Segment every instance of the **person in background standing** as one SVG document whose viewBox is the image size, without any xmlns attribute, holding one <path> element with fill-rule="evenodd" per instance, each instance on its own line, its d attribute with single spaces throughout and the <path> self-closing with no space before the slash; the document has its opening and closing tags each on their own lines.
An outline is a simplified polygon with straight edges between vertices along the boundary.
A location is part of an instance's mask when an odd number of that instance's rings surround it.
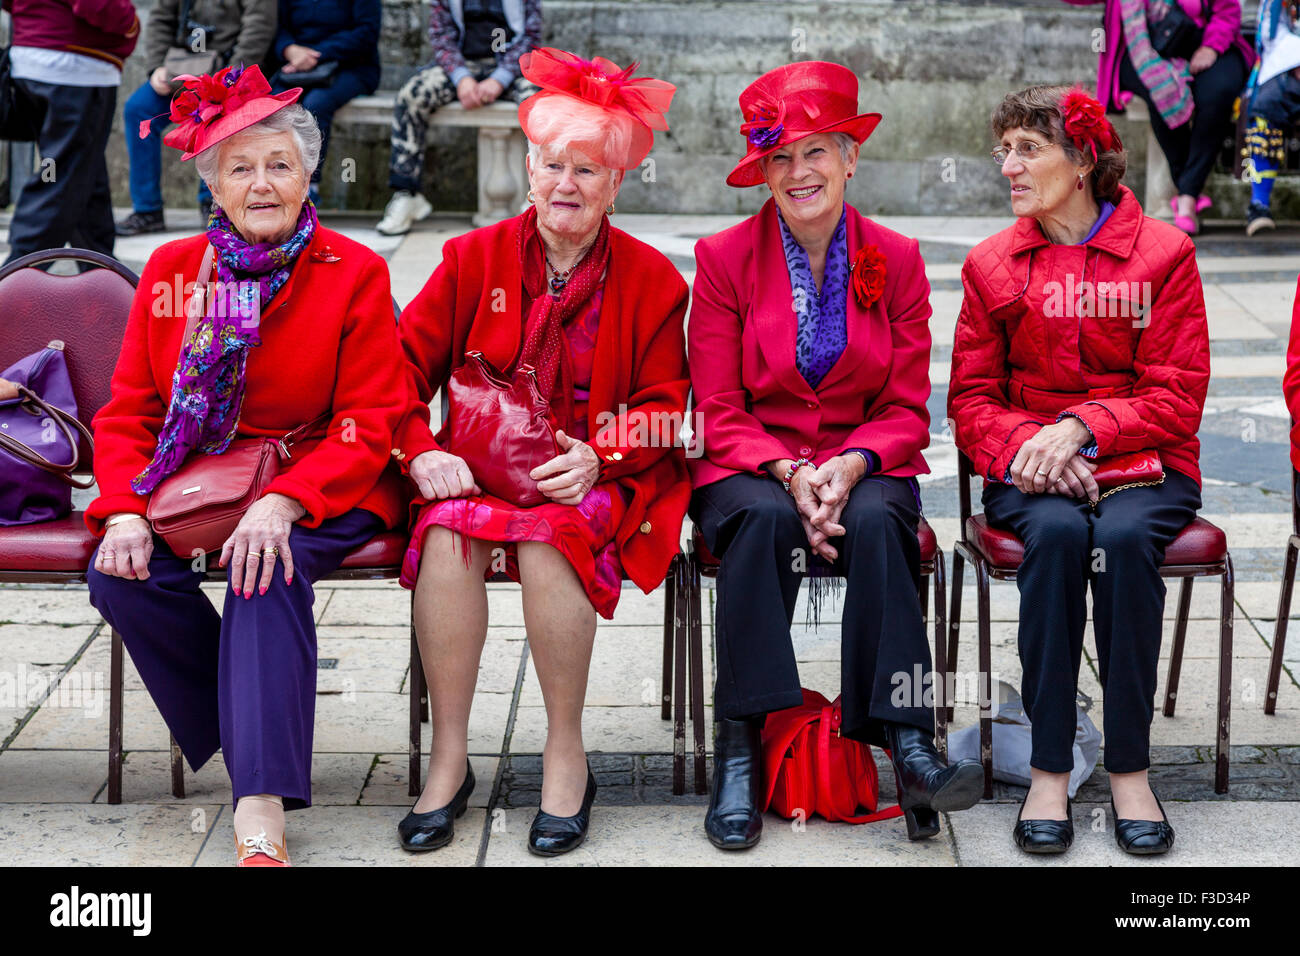
<svg viewBox="0 0 1300 956">
<path fill-rule="evenodd" d="M 130 0 L 3 0 L 3 8 L 12 15 L 11 78 L 43 115 L 36 143 L 42 161 L 29 177 L 16 204 L 9 231 L 10 261 L 35 251 L 72 245 L 111 255 L 114 247 L 114 226 L 105 149 L 112 124 L 123 61 L 135 49 L 141 25 Z"/>
<path fill-rule="evenodd" d="M 1262 0 L 1258 15 L 1256 49 L 1260 59 L 1242 99 L 1247 115 L 1243 171 L 1243 179 L 1251 183 L 1251 200 L 1247 215 L 1246 232 L 1249 237 L 1276 226 L 1271 214 L 1271 196 L 1278 170 L 1285 161 L 1285 133 L 1300 120 L 1300 27 L 1297 0 Z"/>
<path fill-rule="evenodd" d="M 259 64 L 268 52 L 276 27 L 276 0 L 158 0 L 148 16 L 144 50 L 148 79 L 126 100 L 123 111 L 133 212 L 116 226 L 117 236 L 128 236 L 165 231 L 161 185 L 161 133 L 170 122 L 170 99 L 178 85 L 174 78 L 179 74 L 214 73 L 223 67 Z M 205 183 L 199 179 L 198 202 L 202 219 L 207 222 L 213 201 Z M 149 135 L 142 138 L 139 134 L 143 122 L 149 122 Z"/>
</svg>

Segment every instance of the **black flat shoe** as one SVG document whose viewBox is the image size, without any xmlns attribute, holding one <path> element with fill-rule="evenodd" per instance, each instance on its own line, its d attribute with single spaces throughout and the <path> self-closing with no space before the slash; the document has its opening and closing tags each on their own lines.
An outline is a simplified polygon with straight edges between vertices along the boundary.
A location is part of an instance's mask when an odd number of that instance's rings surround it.
<svg viewBox="0 0 1300 956">
<path fill-rule="evenodd" d="M 470 796 L 475 787 L 475 779 L 472 769 L 467 759 L 465 780 L 449 804 L 432 811 L 417 813 L 413 810 L 399 823 L 398 829 L 401 846 L 408 851 L 420 852 L 438 849 L 450 843 L 454 836 L 454 820 L 465 814 Z"/>
<path fill-rule="evenodd" d="M 597 785 L 588 763 L 587 784 L 582 806 L 575 815 L 564 817 L 556 816 L 539 809 L 531 825 L 528 840 L 528 848 L 533 854 L 543 856 L 558 856 L 577 848 L 585 841 L 588 832 L 591 809 L 597 789 Z"/>
<path fill-rule="evenodd" d="M 1074 833 L 1072 819 L 1072 802 L 1067 796 L 1067 820 L 1023 820 L 1024 801 L 1022 803 L 1013 832 L 1015 844 L 1027 853 L 1042 854 L 1055 854 L 1064 853 L 1072 844 Z"/>
<path fill-rule="evenodd" d="M 952 812 L 966 809 L 978 803 L 982 796 L 984 783 L 983 768 L 978 761 L 967 759 L 951 765 L 945 764 L 935 748 L 931 734 L 921 728 L 886 722 L 885 729 L 889 755 L 894 768 L 900 806 L 903 810 L 910 841 L 934 837 L 939 831 L 938 812 Z"/>
<path fill-rule="evenodd" d="M 1132 820 L 1120 819 L 1116 813 L 1113 797 L 1111 803 L 1115 826 L 1115 833 L 1118 846 L 1126 852 L 1135 855 L 1156 855 L 1168 852 L 1173 846 L 1175 833 L 1158 798 L 1153 792 L 1163 817 L 1161 821 Z"/>
<path fill-rule="evenodd" d="M 706 835 L 713 845 L 724 850 L 737 850 L 752 847 L 760 840 L 762 829 L 762 816 L 759 806 L 762 777 L 761 754 L 761 718 L 733 720 L 723 718 L 715 723 L 714 774 L 710 801 L 705 820 Z"/>
</svg>

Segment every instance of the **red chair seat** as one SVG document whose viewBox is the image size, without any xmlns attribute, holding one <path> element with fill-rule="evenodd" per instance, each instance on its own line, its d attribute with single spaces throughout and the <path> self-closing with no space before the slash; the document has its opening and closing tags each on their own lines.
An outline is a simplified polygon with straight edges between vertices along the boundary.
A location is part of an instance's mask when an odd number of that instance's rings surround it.
<svg viewBox="0 0 1300 956">
<path fill-rule="evenodd" d="M 34 524 L 0 527 L 0 572 L 59 573 L 84 573 L 88 568 L 98 541 L 85 525 L 82 512 L 75 511 L 66 518 Z"/>
<path fill-rule="evenodd" d="M 1226 535 L 1219 527 L 1198 516 L 1179 533 L 1166 551 L 1165 565 L 1204 565 L 1222 563 L 1227 555 Z M 990 527 L 983 513 L 967 519 L 966 537 L 985 557 L 992 566 L 1000 570 L 1012 570 L 1019 567 L 1024 557 L 1023 544 L 1015 534 L 1006 530 Z"/>
<path fill-rule="evenodd" d="M 381 568 L 400 567 L 403 562 L 409 538 L 405 531 L 390 531 L 379 534 L 361 547 L 351 552 L 341 564 L 340 570 L 352 570 L 364 568 Z"/>
<path fill-rule="evenodd" d="M 935 559 L 937 551 L 937 540 L 933 530 L 922 516 L 918 529 L 918 538 L 920 546 L 920 559 L 922 563 L 932 563 Z M 696 555 L 701 567 L 701 572 L 707 576 L 715 575 L 720 563 L 709 550 L 697 527 L 693 537 Z"/>
</svg>

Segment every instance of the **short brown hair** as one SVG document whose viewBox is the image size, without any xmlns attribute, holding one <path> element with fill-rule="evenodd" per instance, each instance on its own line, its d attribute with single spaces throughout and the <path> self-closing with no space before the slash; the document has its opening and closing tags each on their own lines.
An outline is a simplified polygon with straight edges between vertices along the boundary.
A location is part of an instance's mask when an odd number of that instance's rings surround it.
<svg viewBox="0 0 1300 956">
<path fill-rule="evenodd" d="M 1040 133 L 1052 143 L 1061 145 L 1072 162 L 1081 163 L 1091 158 L 1078 149 L 1065 135 L 1060 103 L 1071 88 L 1062 86 L 1037 86 L 1007 95 L 992 113 L 992 129 L 995 139 L 999 140 L 1008 130 L 1020 128 Z M 1127 155 L 1116 133 L 1117 149 L 1098 152 L 1095 167 L 1090 176 L 1094 197 L 1118 203 L 1118 186 L 1127 168 Z"/>
</svg>

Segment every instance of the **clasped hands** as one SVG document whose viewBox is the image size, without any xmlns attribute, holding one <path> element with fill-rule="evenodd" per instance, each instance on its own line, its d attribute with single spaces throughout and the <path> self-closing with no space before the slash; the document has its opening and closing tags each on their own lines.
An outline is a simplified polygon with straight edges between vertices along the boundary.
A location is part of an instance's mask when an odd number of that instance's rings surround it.
<svg viewBox="0 0 1300 956">
<path fill-rule="evenodd" d="M 557 429 L 556 440 L 562 450 L 560 454 L 531 470 L 529 476 L 538 483 L 538 490 L 554 503 L 578 505 L 599 478 L 600 460 L 594 449 L 588 444 Z M 482 493 L 466 462 L 458 456 L 439 450 L 430 450 L 413 458 L 408 470 L 421 495 L 428 500 L 463 497 Z"/>
<path fill-rule="evenodd" d="M 837 559 L 838 551 L 830 542 L 831 538 L 842 536 L 847 532 L 839 520 L 853 488 L 865 475 L 866 465 L 860 454 L 850 453 L 831 458 L 820 466 L 804 465 L 795 472 L 790 484 L 790 490 L 811 550 L 830 563 Z M 770 463 L 769 469 L 774 476 L 783 478 L 792 463 L 787 459 Z"/>
<path fill-rule="evenodd" d="M 1099 489 L 1093 474 L 1098 464 L 1080 455 L 1078 450 L 1093 441 L 1090 431 L 1079 418 L 1067 417 L 1055 424 L 1045 426 L 1021 445 L 1009 469 L 1010 482 L 1025 494 L 1043 493 L 1065 495 L 1095 503 L 1099 497 Z"/>
</svg>

